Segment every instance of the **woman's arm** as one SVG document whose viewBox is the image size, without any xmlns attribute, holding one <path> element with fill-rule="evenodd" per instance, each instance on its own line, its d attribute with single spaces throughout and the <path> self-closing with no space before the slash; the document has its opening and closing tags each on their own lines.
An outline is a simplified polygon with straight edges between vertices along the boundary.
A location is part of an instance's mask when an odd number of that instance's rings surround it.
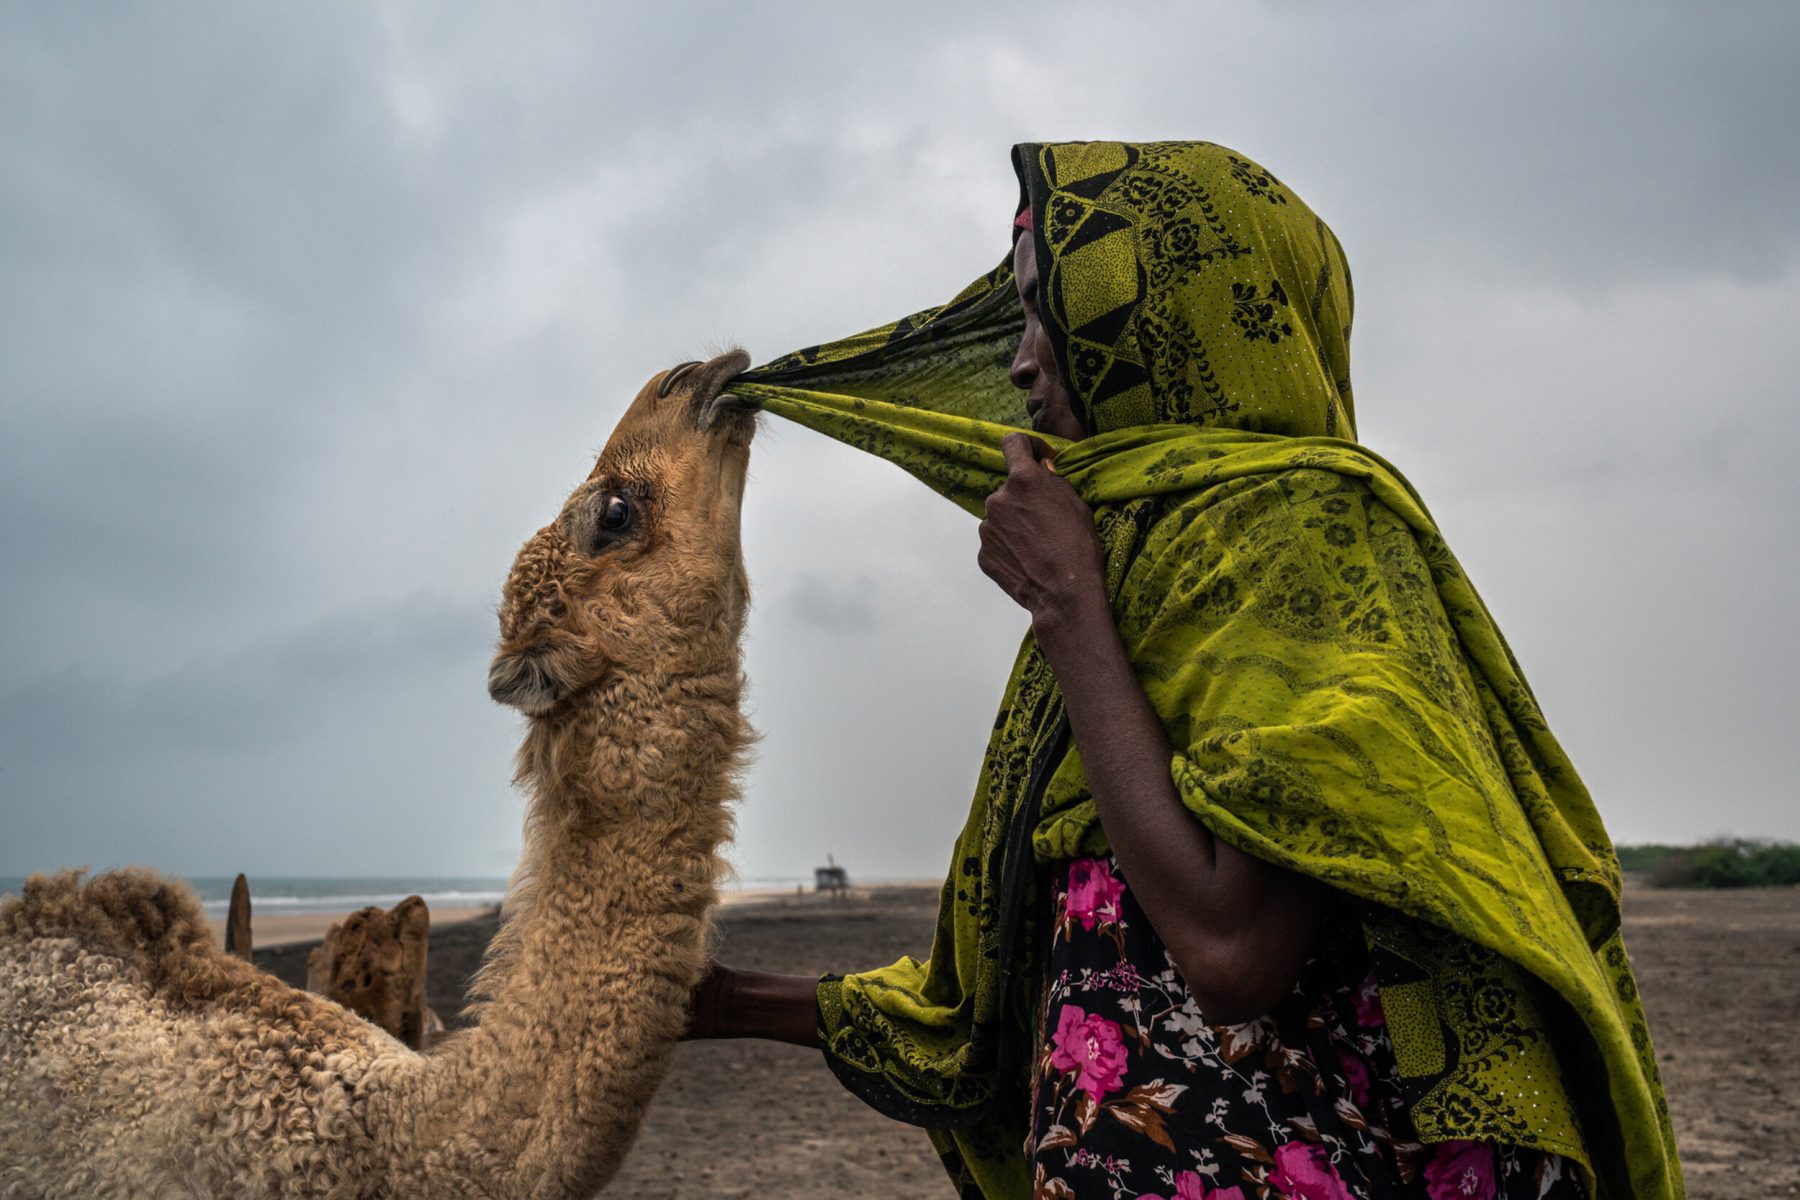
<svg viewBox="0 0 1800 1200">
<path fill-rule="evenodd" d="M 1183 806 L 1171 777 L 1172 746 L 1125 653 L 1105 593 L 1102 554 L 1087 507 L 1067 483 L 1038 460 L 1049 448 L 1021 434 L 1005 439 L 1010 479 L 989 501 L 982 529 L 981 568 L 1032 614 L 1034 634 L 1058 680 L 1074 736 L 1114 858 L 1208 1019 L 1223 1024 L 1251 1019 L 1270 1011 L 1292 987 L 1312 948 L 1320 911 L 1320 886 L 1217 841 Z"/>
<path fill-rule="evenodd" d="M 814 977 L 739 970 L 713 962 L 693 994 L 686 1038 L 705 1039 L 751 1037 L 780 1041 L 811 1048 L 819 1047 L 816 993 L 819 981 Z"/>
</svg>

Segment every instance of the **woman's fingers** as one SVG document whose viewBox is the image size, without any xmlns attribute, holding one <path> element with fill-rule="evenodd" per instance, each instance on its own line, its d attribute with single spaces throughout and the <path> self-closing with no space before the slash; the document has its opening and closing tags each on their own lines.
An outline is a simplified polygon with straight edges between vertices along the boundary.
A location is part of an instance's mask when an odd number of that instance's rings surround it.
<svg viewBox="0 0 1800 1200">
<path fill-rule="evenodd" d="M 1052 464 L 1054 452 L 1048 444 L 1041 439 L 1023 432 L 1016 432 L 1003 437 L 1002 448 L 1008 468 L 1009 478 L 1016 477 L 1021 470 L 1030 466 L 1044 466 L 1054 470 Z"/>
<path fill-rule="evenodd" d="M 714 1038 L 726 1020 L 729 1007 L 734 971 L 715 961 L 709 961 L 706 972 L 691 993 L 687 1025 L 683 1035 L 685 1040 Z"/>
</svg>

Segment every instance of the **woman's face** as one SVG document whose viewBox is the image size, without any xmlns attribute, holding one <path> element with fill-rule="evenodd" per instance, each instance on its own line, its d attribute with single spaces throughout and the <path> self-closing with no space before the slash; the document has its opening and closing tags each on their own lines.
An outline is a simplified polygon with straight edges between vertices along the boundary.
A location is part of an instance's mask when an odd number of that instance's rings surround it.
<svg viewBox="0 0 1800 1200">
<path fill-rule="evenodd" d="M 1027 392 L 1026 405 L 1034 430 L 1074 441 L 1086 436 L 1072 399 L 1061 377 L 1051 341 L 1041 322 L 1038 307 L 1038 271 L 1032 235 L 1023 230 L 1015 239 L 1014 262 L 1015 276 L 1025 315 L 1025 330 L 1009 372 L 1013 386 Z"/>
</svg>

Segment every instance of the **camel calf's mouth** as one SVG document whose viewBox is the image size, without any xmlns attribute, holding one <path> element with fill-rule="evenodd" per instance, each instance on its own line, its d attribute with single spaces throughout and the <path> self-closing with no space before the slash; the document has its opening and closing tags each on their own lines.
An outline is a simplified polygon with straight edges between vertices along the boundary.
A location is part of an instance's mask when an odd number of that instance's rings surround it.
<svg viewBox="0 0 1800 1200">
<path fill-rule="evenodd" d="M 498 654 L 491 664 L 488 679 L 488 691 L 494 701 L 514 707 L 529 716 L 544 715 L 562 699 L 566 691 L 565 685 L 551 673 L 545 660 L 546 648 L 533 647 L 522 651 Z"/>
<path fill-rule="evenodd" d="M 726 392 L 696 406 L 695 423 L 702 432 L 722 435 L 727 441 L 740 445 L 748 445 L 754 435 L 759 408 L 732 393 Z"/>
</svg>

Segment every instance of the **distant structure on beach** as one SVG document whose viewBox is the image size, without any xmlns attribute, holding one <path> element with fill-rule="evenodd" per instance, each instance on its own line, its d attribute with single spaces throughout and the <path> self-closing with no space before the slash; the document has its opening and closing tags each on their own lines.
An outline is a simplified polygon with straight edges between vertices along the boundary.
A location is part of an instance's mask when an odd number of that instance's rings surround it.
<svg viewBox="0 0 1800 1200">
<path fill-rule="evenodd" d="M 846 869 L 836 864 L 832 856 L 828 855 L 828 866 L 815 868 L 815 890 L 820 893 L 847 894 L 850 886 Z"/>
<path fill-rule="evenodd" d="M 251 906 L 246 875 L 240 872 L 236 877 L 231 894 L 224 938 L 225 953 L 248 960 L 252 957 Z"/>
</svg>

